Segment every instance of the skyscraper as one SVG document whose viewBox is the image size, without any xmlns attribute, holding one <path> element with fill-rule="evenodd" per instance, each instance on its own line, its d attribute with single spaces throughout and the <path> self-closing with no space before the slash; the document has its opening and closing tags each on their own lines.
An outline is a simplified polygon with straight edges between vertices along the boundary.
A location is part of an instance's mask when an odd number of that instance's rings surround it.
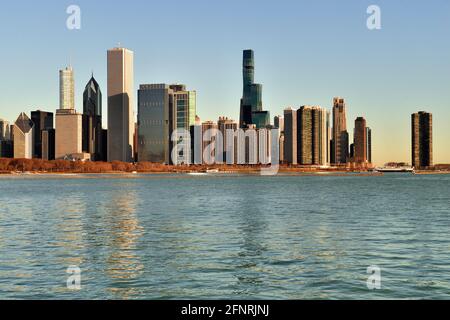
<svg viewBox="0 0 450 320">
<path fill-rule="evenodd" d="M 333 103 L 333 118 L 332 139 L 332 143 L 331 162 L 334 164 L 344 164 L 347 162 L 349 154 L 349 137 L 347 129 L 346 112 L 346 106 L 344 98 L 335 97 Z"/>
<path fill-rule="evenodd" d="M 254 83 L 255 65 L 254 58 L 254 54 L 253 50 L 243 50 L 243 96 L 240 105 L 240 128 L 245 128 L 251 124 L 255 124 L 257 128 L 263 128 L 270 124 L 270 115 L 268 111 L 262 111 L 262 85 L 260 84 Z"/>
<path fill-rule="evenodd" d="M 102 115 L 102 94 L 99 85 L 93 76 L 92 76 L 85 88 L 83 95 L 83 116 L 82 141 L 83 147 L 82 145 L 83 152 L 91 154 L 91 159 L 97 161 L 106 161 L 106 155 L 102 153 L 103 148 Z"/>
<path fill-rule="evenodd" d="M 297 110 L 293 108 L 288 108 L 284 110 L 284 159 L 288 164 L 296 165 L 298 164 L 297 157 Z"/>
<path fill-rule="evenodd" d="M 237 151 L 236 148 L 234 133 L 238 128 L 238 124 L 234 120 L 224 117 L 220 117 L 218 121 L 218 126 L 219 130 L 222 134 L 223 138 L 223 158 L 224 162 L 231 161 L 235 162 L 235 156 Z M 228 140 L 227 134 L 227 130 L 233 130 L 233 138 Z"/>
<path fill-rule="evenodd" d="M 54 150 L 56 159 L 62 159 L 67 158 L 72 159 L 75 154 L 77 158 L 82 152 L 82 115 L 76 112 L 75 108 L 74 87 L 74 75 L 73 68 L 69 67 L 64 70 L 60 70 L 60 108 L 56 111 L 55 120 L 55 146 Z M 52 157 L 52 146 L 46 145 L 47 150 L 45 150 L 46 156 Z M 52 143 L 52 134 L 50 131 L 46 136 L 51 141 L 48 143 Z"/>
<path fill-rule="evenodd" d="M 134 55 L 132 51 L 124 48 L 115 48 L 108 51 L 107 55 L 108 83 L 108 153 L 107 161 L 117 161 L 131 162 L 134 154 L 133 147 L 134 117 L 133 109 L 134 101 L 134 89 L 133 76 L 134 78 L 133 63 Z"/>
<path fill-rule="evenodd" d="M 32 159 L 34 149 L 33 138 L 34 130 L 33 132 L 34 125 L 30 118 L 24 113 L 21 113 L 15 122 L 13 127 L 14 147 L 14 158 Z"/>
<path fill-rule="evenodd" d="M 298 154 L 297 159 L 300 165 L 328 165 L 329 141 L 328 129 L 329 121 L 328 122 L 329 114 L 325 109 L 317 106 L 302 106 L 297 112 L 297 150 Z"/>
<path fill-rule="evenodd" d="M 43 131 L 51 130 L 54 128 L 53 119 L 53 113 L 38 110 L 31 112 L 31 120 L 34 125 L 34 148 L 33 146 L 34 152 L 33 157 L 40 159 L 42 158 L 42 143 L 43 139 L 42 134 Z"/>
<path fill-rule="evenodd" d="M 367 130 L 366 121 L 363 117 L 359 117 L 355 120 L 354 141 L 354 162 L 359 163 L 368 163 L 367 150 Z"/>
<path fill-rule="evenodd" d="M 3 141 L 10 140 L 10 126 L 9 122 L 3 119 L 0 119 L 0 141 Z"/>
<path fill-rule="evenodd" d="M 189 132 L 191 126 L 195 125 L 196 121 L 196 92 L 186 90 L 186 86 L 182 85 L 150 84 L 141 85 L 138 94 L 138 160 L 169 164 L 171 161 L 171 153 L 173 144 L 171 140 L 174 129 L 184 129 Z"/>
<path fill-rule="evenodd" d="M 371 128 L 367 127 L 366 129 L 367 141 L 367 154 L 368 162 L 371 163 L 372 163 L 372 132 Z"/>
<path fill-rule="evenodd" d="M 59 71 L 60 95 L 60 109 L 71 109 L 71 110 L 75 109 L 75 98 L 74 77 L 74 73 L 72 67 L 67 67 L 64 69 Z"/>
<path fill-rule="evenodd" d="M 429 167 L 433 165 L 433 145 L 432 122 L 432 114 L 424 111 L 420 111 L 420 112 L 412 114 L 411 121 L 412 119 L 412 163 L 413 167 L 417 169 Z"/>
</svg>

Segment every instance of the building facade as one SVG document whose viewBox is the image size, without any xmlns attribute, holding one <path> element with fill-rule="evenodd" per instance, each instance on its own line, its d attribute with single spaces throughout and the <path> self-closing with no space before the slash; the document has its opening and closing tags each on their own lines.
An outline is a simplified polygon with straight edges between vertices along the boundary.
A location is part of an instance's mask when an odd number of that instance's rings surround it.
<svg viewBox="0 0 450 320">
<path fill-rule="evenodd" d="M 134 113 L 133 109 L 134 103 L 134 72 L 133 67 L 134 53 L 128 49 L 122 48 L 115 48 L 108 51 L 107 57 L 108 101 L 108 153 L 107 157 L 108 161 L 116 161 L 132 162 L 134 152 L 133 147 L 134 119 Z"/>
<path fill-rule="evenodd" d="M 21 113 L 15 122 L 13 128 L 13 133 L 14 141 L 13 146 L 14 154 L 14 158 L 29 159 L 33 159 L 34 149 L 34 125 L 30 118 L 24 113 Z"/>
<path fill-rule="evenodd" d="M 412 124 L 412 166 L 417 169 L 423 168 L 427 168 L 433 166 L 433 137 L 432 118 L 432 114 L 422 111 L 412 114 L 411 118 Z"/>
<path fill-rule="evenodd" d="M 346 106 L 344 98 L 335 97 L 333 101 L 333 121 L 331 151 L 331 162 L 334 164 L 343 164 L 347 163 L 349 156 L 349 137 L 347 129 L 346 110 Z"/>
<path fill-rule="evenodd" d="M 297 141 L 298 137 L 297 132 L 297 109 L 291 108 L 284 109 L 284 161 L 289 164 L 294 165 L 298 165 L 297 156 L 297 147 L 298 149 Z"/>
<path fill-rule="evenodd" d="M 316 106 L 302 106 L 297 112 L 297 160 L 300 165 L 316 165 L 325 166 L 329 164 L 329 147 L 330 143 L 329 136 L 329 113 L 323 108 Z"/>
<path fill-rule="evenodd" d="M 264 128 L 270 124 L 270 113 L 267 111 L 263 111 L 262 96 L 262 85 L 254 82 L 255 68 L 254 54 L 253 50 L 243 50 L 243 95 L 240 104 L 240 119 L 239 128 L 246 128 L 250 125 L 254 124 L 258 128 Z"/>
<path fill-rule="evenodd" d="M 33 158 L 42 159 L 42 147 L 43 141 L 42 132 L 45 131 L 54 129 L 54 124 L 53 113 L 38 110 L 31 112 L 31 120 L 34 125 L 34 148 L 33 146 L 34 151 Z M 50 141 L 45 141 L 48 143 L 52 143 L 51 139 Z M 49 147 L 52 148 L 52 146 Z"/>
<path fill-rule="evenodd" d="M 99 85 L 93 76 L 92 76 L 85 88 L 83 95 L 83 117 L 82 140 L 82 149 L 84 153 L 88 153 L 91 155 L 91 159 L 97 161 L 106 161 L 106 154 L 103 153 L 103 139 L 102 116 L 102 93 Z"/>
<path fill-rule="evenodd" d="M 368 163 L 367 148 L 367 130 L 366 121 L 363 117 L 359 117 L 355 120 L 354 139 L 354 151 L 353 158 L 354 162 L 359 163 Z"/>
<path fill-rule="evenodd" d="M 76 113 L 76 110 L 67 110 L 63 109 L 61 110 L 57 110 L 55 124 L 55 159 L 71 159 L 79 157 L 82 153 L 82 114 Z"/>
<path fill-rule="evenodd" d="M 150 84 L 140 86 L 138 93 L 138 160 L 143 161 L 171 164 L 171 154 L 174 143 L 171 140 L 175 129 L 183 129 L 189 132 L 192 126 L 196 124 L 196 91 L 188 91 L 184 85 Z"/>
<path fill-rule="evenodd" d="M 75 95 L 74 76 L 74 72 L 71 66 L 59 71 L 60 98 L 60 109 L 71 110 L 75 109 Z"/>
</svg>

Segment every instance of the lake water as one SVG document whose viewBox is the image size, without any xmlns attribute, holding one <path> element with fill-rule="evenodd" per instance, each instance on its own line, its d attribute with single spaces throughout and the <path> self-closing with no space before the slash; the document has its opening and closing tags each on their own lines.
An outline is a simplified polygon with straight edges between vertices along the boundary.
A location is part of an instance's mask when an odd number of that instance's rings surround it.
<svg viewBox="0 0 450 320">
<path fill-rule="evenodd" d="M 450 175 L 423 175 L 393 174 L 378 177 L 344 176 L 202 176 L 174 175 L 0 176 L 0 299 L 286 299 L 450 299 Z M 366 284 L 368 266 L 381 267 L 381 290 L 369 290 Z M 81 291 L 67 289 L 68 266 L 78 266 L 81 271 Z"/>
</svg>

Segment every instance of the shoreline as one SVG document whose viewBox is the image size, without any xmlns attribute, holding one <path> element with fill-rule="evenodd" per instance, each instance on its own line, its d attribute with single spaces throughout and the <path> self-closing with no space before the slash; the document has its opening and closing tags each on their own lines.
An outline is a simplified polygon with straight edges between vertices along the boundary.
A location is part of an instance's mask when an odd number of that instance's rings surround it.
<svg viewBox="0 0 450 320">
<path fill-rule="evenodd" d="M 131 172 L 125 171 L 88 172 L 70 171 L 71 170 L 65 171 L 52 172 L 46 171 L 26 171 L 0 172 L 0 176 L 6 177 L 7 176 L 20 176 L 24 177 L 29 176 L 92 176 L 105 175 L 103 176 L 113 175 L 119 176 L 140 175 L 189 175 L 201 177 L 202 176 L 219 176 L 248 175 L 260 175 L 260 169 L 241 169 L 239 170 L 233 169 L 214 172 L 208 172 L 196 170 L 177 170 L 155 171 L 135 171 Z M 364 170 L 306 170 L 303 168 L 291 168 L 287 169 L 280 169 L 276 175 L 293 176 L 370 176 L 382 176 L 389 175 L 392 173 L 386 173 Z M 420 175 L 441 175 L 450 174 L 450 171 L 417 171 L 414 173 L 401 173 L 399 174 Z"/>
</svg>

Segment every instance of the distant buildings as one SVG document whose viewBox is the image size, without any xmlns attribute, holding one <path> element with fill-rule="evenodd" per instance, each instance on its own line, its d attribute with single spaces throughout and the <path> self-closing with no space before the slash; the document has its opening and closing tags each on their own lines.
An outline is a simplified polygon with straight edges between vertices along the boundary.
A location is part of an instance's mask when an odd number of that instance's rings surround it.
<svg viewBox="0 0 450 320">
<path fill-rule="evenodd" d="M 368 163 L 367 148 L 367 140 L 368 142 L 367 131 L 366 121 L 363 117 L 359 117 L 355 120 L 354 141 L 354 152 L 353 157 L 354 162 L 359 163 Z"/>
<path fill-rule="evenodd" d="M 372 132 L 371 128 L 367 127 L 366 130 L 367 141 L 366 150 L 368 162 L 370 164 L 374 163 L 372 161 Z"/>
<path fill-rule="evenodd" d="M 433 164 L 433 147 L 432 114 L 422 111 L 412 114 L 411 118 L 412 124 L 412 166 L 417 169 L 431 167 Z"/>
<path fill-rule="evenodd" d="M 82 152 L 90 154 L 92 160 L 99 161 L 106 161 L 106 155 L 104 152 L 104 145 L 106 142 L 103 138 L 104 135 L 102 127 L 102 93 L 99 85 L 93 76 L 92 76 L 85 88 L 83 95 L 83 102 L 82 147 Z"/>
<path fill-rule="evenodd" d="M 298 144 L 297 141 L 298 137 L 297 130 L 297 110 L 293 108 L 288 108 L 284 110 L 284 157 L 284 161 L 289 164 L 296 165 L 298 164 L 297 153 Z"/>
<path fill-rule="evenodd" d="M 56 132 L 55 143 L 55 159 L 68 159 L 85 158 L 82 155 L 82 114 L 77 113 L 74 109 L 72 110 L 57 110 L 56 115 L 55 128 Z"/>
<path fill-rule="evenodd" d="M 72 110 L 75 109 L 75 96 L 74 77 L 74 73 L 72 67 L 68 67 L 59 71 L 60 95 L 60 109 L 64 110 L 68 109 Z"/>
<path fill-rule="evenodd" d="M 343 164 L 347 163 L 349 156 L 349 137 L 347 129 L 346 108 L 345 100 L 341 98 L 337 97 L 333 99 L 333 124 L 332 131 L 331 154 L 331 163 L 336 164 Z"/>
<path fill-rule="evenodd" d="M 56 110 L 55 121 L 55 159 L 72 159 L 85 158 L 82 154 L 82 115 L 76 112 L 73 91 L 74 93 L 74 84 L 73 69 L 70 67 L 60 71 L 60 109 Z M 49 137 L 52 133 L 48 133 Z"/>
<path fill-rule="evenodd" d="M 218 121 L 218 128 L 221 133 L 223 137 L 223 156 L 222 158 L 225 163 L 230 163 L 234 161 L 236 152 L 234 133 L 238 128 L 238 123 L 233 120 L 226 117 L 220 117 Z M 229 130 L 233 130 L 233 135 L 229 134 Z"/>
<path fill-rule="evenodd" d="M 243 96 L 240 105 L 240 119 L 239 128 L 245 128 L 253 124 L 258 128 L 264 128 L 270 124 L 270 112 L 262 110 L 262 85 L 260 84 L 254 83 L 255 65 L 254 58 L 254 54 L 253 50 L 244 50 L 243 55 Z"/>
<path fill-rule="evenodd" d="M 33 151 L 34 149 L 33 158 L 39 159 L 43 158 L 42 150 L 43 146 L 43 140 L 46 139 L 45 142 L 47 157 L 52 158 L 52 152 L 54 149 L 55 142 L 54 137 L 54 133 L 49 135 L 48 133 L 54 129 L 53 113 L 38 110 L 31 112 L 31 120 L 34 125 Z M 44 130 L 46 133 L 43 138 L 43 134 Z"/>
<path fill-rule="evenodd" d="M 188 91 L 184 85 L 150 84 L 140 85 L 138 93 L 138 160 L 159 163 L 169 164 L 171 161 L 171 153 L 173 145 L 171 138 L 175 129 L 183 129 L 189 132 L 191 127 L 196 124 L 196 91 Z"/>
<path fill-rule="evenodd" d="M 133 148 L 134 120 L 133 105 L 134 107 L 134 84 L 133 79 L 134 75 L 133 66 L 134 53 L 128 49 L 122 48 L 115 48 L 108 51 L 107 55 L 108 91 L 108 136 L 107 140 L 108 148 L 108 161 L 116 161 L 132 162 L 134 153 Z"/>
<path fill-rule="evenodd" d="M 0 141 L 3 141 L 10 140 L 11 136 L 10 131 L 10 126 L 9 122 L 3 119 L 0 119 Z"/>
<path fill-rule="evenodd" d="M 14 158 L 29 159 L 33 158 L 34 145 L 33 141 L 34 129 L 34 125 L 30 118 L 24 113 L 21 113 L 15 122 L 13 127 L 14 147 Z"/>
</svg>

